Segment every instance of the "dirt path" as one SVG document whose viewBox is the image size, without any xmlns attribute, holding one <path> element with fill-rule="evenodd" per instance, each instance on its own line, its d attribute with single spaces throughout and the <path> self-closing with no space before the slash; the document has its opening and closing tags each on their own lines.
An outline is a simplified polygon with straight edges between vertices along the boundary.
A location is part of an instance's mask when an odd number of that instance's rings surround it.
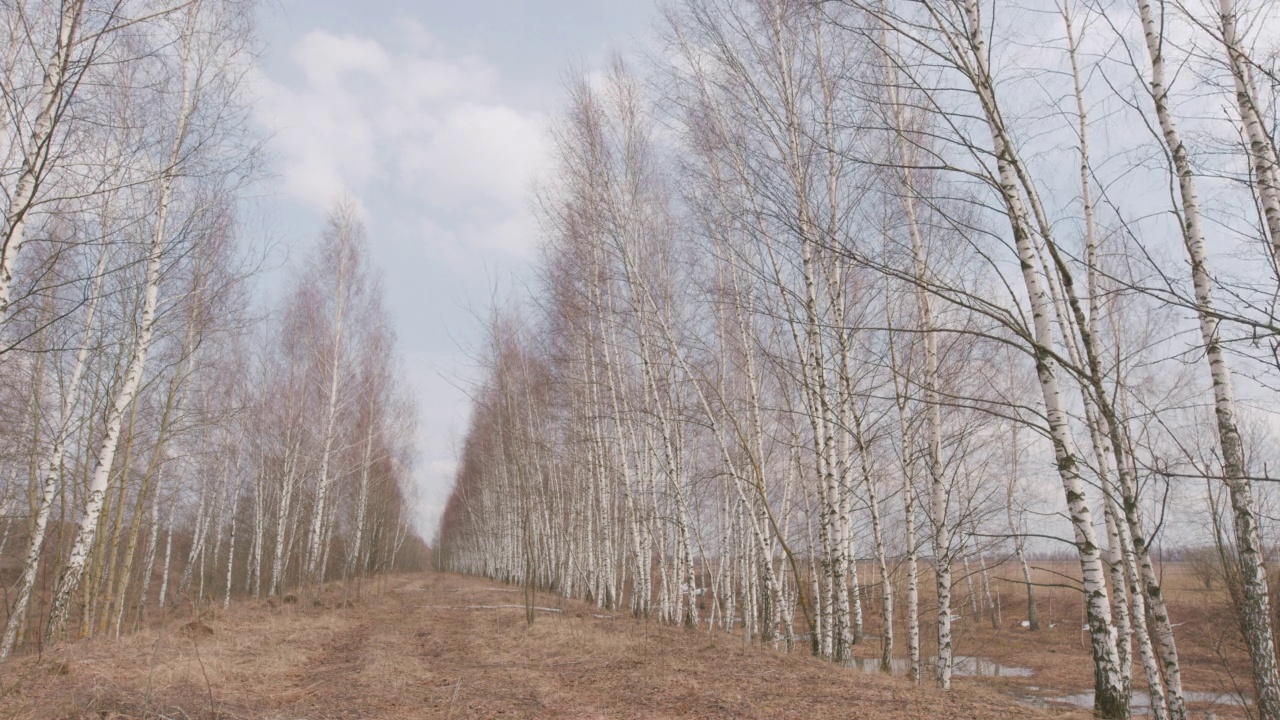
<svg viewBox="0 0 1280 720">
<path fill-rule="evenodd" d="M 538 605 L 555 605 L 561 612 L 538 612 L 534 626 L 526 628 L 523 608 L 472 609 L 468 607 L 520 604 L 522 597 L 507 588 L 468 578 L 430 574 L 392 578 L 348 607 L 341 590 L 330 590 L 316 606 L 309 600 L 277 607 L 248 601 L 200 619 L 214 634 L 184 632 L 192 617 L 178 610 L 165 625 L 116 642 L 96 641 L 67 644 L 41 658 L 19 658 L 0 667 L 0 718 L 264 718 L 321 720 L 355 718 L 938 718 L 1081 717 L 1085 715 L 1033 711 L 981 684 L 963 681 L 950 695 L 908 685 L 904 680 L 854 672 L 796 653 L 786 654 L 744 645 L 733 639 L 659 626 L 544 597 Z"/>
</svg>

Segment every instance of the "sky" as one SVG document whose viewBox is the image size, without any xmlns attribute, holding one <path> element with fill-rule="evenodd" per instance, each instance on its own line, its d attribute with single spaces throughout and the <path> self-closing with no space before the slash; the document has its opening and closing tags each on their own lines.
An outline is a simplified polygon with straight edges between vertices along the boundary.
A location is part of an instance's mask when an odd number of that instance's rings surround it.
<svg viewBox="0 0 1280 720">
<path fill-rule="evenodd" d="M 365 215 L 373 264 L 380 269 L 386 302 L 393 320 L 408 387 L 418 400 L 417 528 L 429 542 L 450 488 L 470 408 L 466 389 L 477 377 L 472 358 L 483 337 L 483 320 L 494 297 L 506 297 L 529 281 L 539 242 L 531 184 L 549 169 L 550 123 L 564 100 L 564 80 L 571 71 L 599 69 L 611 54 L 635 48 L 651 27 L 655 9 L 651 0 L 415 0 L 268 0 L 261 11 L 258 30 L 264 46 L 255 81 L 255 118 L 268 138 L 269 176 L 258 199 L 263 233 L 293 258 L 301 257 L 316 241 L 331 203 L 345 194 L 354 199 Z"/>
</svg>

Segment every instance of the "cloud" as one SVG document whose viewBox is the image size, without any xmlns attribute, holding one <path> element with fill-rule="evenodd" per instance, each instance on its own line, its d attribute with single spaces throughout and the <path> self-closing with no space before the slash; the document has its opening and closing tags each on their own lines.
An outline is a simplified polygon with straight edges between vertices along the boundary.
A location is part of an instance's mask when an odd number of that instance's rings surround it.
<svg viewBox="0 0 1280 720">
<path fill-rule="evenodd" d="M 543 125 L 509 107 L 473 102 L 462 102 L 453 106 L 429 132 L 423 133 L 422 142 L 406 146 L 401 165 L 407 176 L 425 179 L 437 194 L 436 201 L 455 206 L 482 199 L 505 208 L 519 207 L 526 197 L 530 171 L 543 163 Z"/>
<path fill-rule="evenodd" d="M 385 271 L 386 289 L 395 310 L 407 381 L 418 399 L 419 419 L 413 499 L 418 529 L 430 539 L 456 474 L 456 445 L 466 428 L 469 399 L 455 384 L 471 380 L 467 359 L 441 327 L 452 324 L 460 337 L 467 338 L 474 319 L 451 299 L 484 292 L 489 268 L 519 268 L 532 259 L 538 235 L 530 200 L 530 184 L 549 164 L 547 121 L 543 115 L 517 107 L 501 95 L 501 73 L 483 57 L 454 52 L 415 23 L 405 22 L 372 36 L 316 29 L 283 46 L 278 61 L 255 76 L 257 120 L 270 131 L 280 198 L 322 216 L 336 196 L 350 192 L 367 215 L 375 258 Z"/>
<path fill-rule="evenodd" d="M 509 232 L 512 227 L 531 227 L 528 194 L 531 180 L 548 164 L 546 121 L 540 113 L 524 111 L 503 102 L 494 92 L 500 74 L 480 56 L 451 53 L 411 22 L 397 29 L 393 41 L 315 30 L 299 38 L 288 51 L 291 78 L 260 76 L 258 83 L 258 120 L 272 132 L 282 195 L 323 212 L 337 195 L 347 190 L 367 202 L 372 198 L 393 199 L 423 220 L 421 224 L 451 228 L 444 236 L 465 237 L 470 250 L 528 257 L 534 244 L 532 232 L 515 241 Z"/>
</svg>

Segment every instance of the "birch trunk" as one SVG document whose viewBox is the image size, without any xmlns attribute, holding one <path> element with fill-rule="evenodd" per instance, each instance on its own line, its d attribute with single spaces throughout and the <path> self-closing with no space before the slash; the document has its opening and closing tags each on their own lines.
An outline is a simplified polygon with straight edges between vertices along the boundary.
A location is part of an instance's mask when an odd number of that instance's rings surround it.
<svg viewBox="0 0 1280 720">
<path fill-rule="evenodd" d="M 1030 568 L 1026 556 L 1024 534 L 1015 518 L 1014 507 L 1014 500 L 1016 485 L 1019 478 L 1019 468 L 1020 450 L 1018 440 L 1018 427 L 1015 422 L 1011 427 L 1011 472 L 1008 486 L 1006 507 L 1007 519 L 1014 546 L 1015 554 L 1023 576 L 1027 594 L 1028 614 L 1028 629 L 1033 632 L 1040 630 L 1036 607 L 1036 597 Z"/>
<path fill-rule="evenodd" d="M 67 442 L 72 431 L 73 415 L 78 402 L 83 374 L 88 359 L 97 307 L 110 251 L 108 246 L 104 246 L 96 265 L 88 296 L 81 342 L 67 387 L 62 398 L 58 424 L 48 454 L 40 466 L 41 483 L 22 573 L 18 580 L 3 638 L 0 642 L 0 662 L 11 653 L 24 624 L 32 592 L 37 578 L 50 514 L 63 466 Z"/>
<path fill-rule="evenodd" d="M 897 356 L 890 338 L 890 350 L 895 392 L 895 402 L 897 406 L 902 448 L 904 530 L 907 580 L 906 595 L 908 662 L 908 678 L 917 684 L 922 676 L 920 645 L 918 547 L 916 533 L 916 499 L 911 467 L 910 436 L 906 419 L 906 398 L 899 386 L 899 373 Z"/>
<path fill-rule="evenodd" d="M 371 421 L 367 434 L 361 466 L 360 481 L 356 513 L 356 529 L 353 541 L 354 550 L 352 556 L 355 565 L 352 569 L 363 575 L 365 569 L 361 562 L 361 558 L 363 550 L 363 540 L 368 502 L 369 480 L 374 432 L 374 426 Z"/>
<path fill-rule="evenodd" d="M 119 637 L 126 609 L 134 559 L 141 528 L 142 507 L 154 478 L 158 484 L 155 492 L 159 493 L 158 476 L 163 470 L 167 442 L 172 431 L 171 424 L 175 408 L 180 412 L 182 406 L 181 387 L 182 381 L 191 370 L 195 355 L 192 345 L 195 333 L 194 321 L 190 321 L 183 340 L 182 353 L 185 360 L 175 371 L 175 375 L 171 379 L 159 427 L 159 433 L 138 494 L 137 503 L 133 515 L 134 521 L 121 572 L 120 587 L 118 593 L 115 635 Z M 147 572 L 150 573 L 151 565 L 147 565 Z"/>
<path fill-rule="evenodd" d="M 1280 718 L 1280 671 L 1277 666 L 1266 571 L 1251 483 L 1248 478 L 1235 405 L 1232 375 L 1219 335 L 1219 321 L 1215 314 L 1212 294 L 1213 283 L 1201 220 L 1200 202 L 1190 158 L 1170 109 L 1163 50 L 1164 39 L 1149 0 L 1138 0 L 1138 11 L 1151 64 L 1150 90 L 1165 146 L 1171 156 L 1182 203 L 1182 235 L 1190 263 L 1201 336 L 1212 382 L 1219 443 L 1222 453 L 1222 469 L 1233 511 L 1233 525 L 1242 585 L 1242 625 L 1250 656 L 1256 703 L 1260 716 L 1266 718 Z"/>
<path fill-rule="evenodd" d="M 239 502 L 240 493 L 238 484 L 237 489 L 233 497 L 231 512 L 228 546 L 227 568 L 225 580 L 225 588 L 223 602 L 224 612 L 229 606 L 232 592 L 237 523 L 236 518 L 236 512 Z"/>
<path fill-rule="evenodd" d="M 166 598 L 170 580 L 173 540 L 174 522 L 177 506 L 177 500 L 176 495 L 174 500 L 171 504 L 166 523 L 166 531 L 165 552 L 161 572 L 161 585 L 157 601 L 157 607 L 163 609 L 166 605 Z"/>
<path fill-rule="evenodd" d="M 947 491 L 942 468 L 942 423 L 939 390 L 939 365 L 937 331 L 933 317 L 932 298 L 927 290 L 930 281 L 927 260 L 915 205 L 916 193 L 905 135 L 907 131 L 902 105 L 897 96 L 897 83 L 890 78 L 891 108 L 895 126 L 895 150 L 898 157 L 902 188 L 901 201 L 911 241 L 914 277 L 921 332 L 925 351 L 924 387 L 927 433 L 927 464 L 930 482 L 929 518 L 933 526 L 932 537 L 935 561 L 935 589 L 937 601 L 937 654 L 936 683 L 943 689 L 950 689 L 953 665 L 952 614 L 952 579 L 950 567 L 950 535 L 947 516 Z"/>
<path fill-rule="evenodd" d="M 879 500 L 875 482 L 867 462 L 865 449 L 859 453 L 861 457 L 861 469 L 867 492 L 867 499 L 872 522 L 872 533 L 881 584 L 881 610 L 882 632 L 880 669 L 886 673 L 891 673 L 894 642 L 894 607 L 892 579 L 889 572 L 886 547 L 881 521 Z M 858 445 L 862 444 L 861 437 Z"/>
<path fill-rule="evenodd" d="M 331 354 L 329 365 L 330 380 L 325 413 L 325 426 L 315 504 L 311 521 L 310 539 L 306 556 L 306 575 L 314 581 L 322 549 L 323 524 L 325 517 L 327 497 L 330 481 L 329 472 L 333 445 L 336 438 L 336 426 L 338 411 L 342 353 L 345 329 L 344 324 L 347 301 L 345 289 L 348 281 L 346 270 L 346 253 L 343 254 L 337 280 L 338 284 L 336 294 L 337 304 L 331 341 Z"/>
<path fill-rule="evenodd" d="M 285 474 L 282 483 L 276 518 L 276 535 L 268 597 L 278 596 L 283 583 L 286 537 L 292 515 L 291 508 L 295 482 L 298 447 L 297 443 L 290 445 L 290 440 L 286 435 Z"/>
<path fill-rule="evenodd" d="M 1128 697 L 1121 674 L 1105 574 L 1085 489 L 1052 354 L 1056 342 L 1052 324 L 1054 306 L 1037 267 L 1038 256 L 1031 223 L 1022 194 L 1017 155 L 1008 137 L 994 92 L 977 0 L 964 0 L 967 53 L 945 24 L 941 26 L 974 88 L 983 109 L 992 140 L 1001 197 L 1005 203 L 1031 309 L 1034 338 L 1032 349 L 1044 404 L 1049 433 L 1066 498 L 1080 560 L 1086 601 L 1086 614 L 1095 669 L 1095 714 L 1107 718 L 1124 718 L 1129 716 Z"/>
<path fill-rule="evenodd" d="M 253 517 L 254 527 L 249 559 L 248 575 L 245 590 L 255 597 L 261 597 L 262 581 L 262 561 L 264 552 L 266 519 L 265 472 L 259 471 L 254 489 L 254 510 Z"/>
<path fill-rule="evenodd" d="M 197 567 L 203 562 L 208 527 L 218 501 L 217 496 L 221 491 L 220 484 L 210 490 L 210 482 L 200 484 L 200 495 L 195 515 L 192 542 L 185 565 L 174 593 L 174 604 L 178 603 L 181 595 L 188 590 L 196 574 Z M 205 573 L 199 572 L 199 577 L 202 590 Z M 204 600 L 202 594 L 197 594 L 197 602 Z M 211 503 L 208 496 L 212 492 L 214 497 Z"/>
<path fill-rule="evenodd" d="M 1246 53 L 1238 28 L 1238 14 L 1235 0 L 1219 0 L 1220 33 L 1228 56 L 1228 63 L 1234 82 L 1237 107 L 1248 143 L 1248 151 L 1255 177 L 1256 191 L 1262 207 L 1264 223 L 1270 240 L 1273 262 L 1280 264 L 1280 167 L 1273 138 L 1269 135 L 1257 102 L 1258 95 L 1252 69 L 1252 62 Z"/>
<path fill-rule="evenodd" d="M 142 586 L 140 590 L 138 605 L 138 611 L 135 617 L 135 626 L 140 623 L 144 615 L 154 572 L 160 524 L 160 499 L 163 486 L 164 475 L 162 473 L 157 479 L 153 494 L 150 515 L 150 526 L 145 559 L 142 566 Z"/>
<path fill-rule="evenodd" d="M 966 550 L 967 543 L 962 531 L 961 540 L 962 564 L 969 603 L 974 617 L 976 618 L 979 613 L 978 598 L 974 588 L 968 552 Z M 970 535 L 969 540 L 973 540 Z"/>
<path fill-rule="evenodd" d="M 113 529 L 109 543 L 104 541 L 100 553 L 106 559 L 105 570 L 101 575 L 101 583 L 105 586 L 93 588 L 94 607 L 101 604 L 97 630 L 98 634 L 105 633 L 110 619 L 111 601 L 114 595 L 114 585 L 119 554 L 118 550 L 121 537 L 124 531 L 124 511 L 126 504 L 129 472 L 131 464 L 134 444 L 136 440 L 135 426 L 138 404 L 134 403 L 131 410 L 124 455 L 118 475 L 119 479 L 119 491 L 115 502 L 114 517 L 111 523 Z M 145 495 L 145 487 L 135 501 L 135 510 L 132 517 L 139 517 Z M 93 635 L 92 625 L 86 625 L 82 630 L 82 635 L 87 638 Z"/>
<path fill-rule="evenodd" d="M 88 555 L 94 543 L 98 521 L 115 455 L 124 414 L 133 402 L 141 382 L 155 326 L 164 247 L 168 230 L 166 224 L 175 179 L 182 156 L 186 136 L 193 109 L 191 82 L 188 74 L 196 8 L 192 5 L 188 10 L 187 28 L 183 40 L 181 78 L 181 101 L 173 146 L 158 180 L 159 192 L 147 261 L 143 308 L 133 354 L 123 381 L 110 408 L 105 424 L 106 432 L 98 452 L 94 473 L 87 492 L 84 511 L 77 531 L 76 540 L 66 565 L 61 574 L 51 602 L 50 620 L 46 634 L 50 639 L 60 636 L 64 630 L 70 608 L 71 596 L 79 586 Z"/>
<path fill-rule="evenodd" d="M 68 85 L 71 55 L 77 41 L 77 32 L 81 23 L 85 4 L 84 0 L 68 0 L 60 4 L 57 41 L 45 68 L 39 99 L 39 109 L 23 151 L 21 168 L 4 217 L 3 247 L 0 251 L 0 332 L 9 317 L 11 294 L 15 267 L 20 250 L 26 239 L 26 228 L 29 215 L 36 203 L 40 177 L 53 150 L 53 136 L 57 126 L 59 106 L 63 103 L 68 90 L 74 91 L 74 85 Z"/>
</svg>

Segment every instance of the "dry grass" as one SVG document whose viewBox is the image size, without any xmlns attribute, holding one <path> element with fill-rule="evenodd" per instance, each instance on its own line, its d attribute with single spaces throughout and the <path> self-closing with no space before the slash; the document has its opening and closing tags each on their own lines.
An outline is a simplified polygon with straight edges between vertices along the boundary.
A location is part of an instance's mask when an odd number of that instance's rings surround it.
<svg viewBox="0 0 1280 720">
<path fill-rule="evenodd" d="M 1067 584 L 1080 573 L 1078 562 L 1064 561 L 1035 561 L 1032 581 L 1045 585 L 1037 590 L 1037 606 L 1041 629 L 1033 633 L 1019 626 L 1027 618 L 1026 597 L 1019 568 L 1011 562 L 991 569 L 993 593 L 999 591 L 1002 627 L 993 630 L 985 610 L 974 616 L 965 583 L 957 565 L 952 609 L 962 617 L 954 625 L 956 654 L 987 657 L 1003 665 L 1033 669 L 1032 677 L 984 678 L 980 683 L 1014 695 L 1034 697 L 1044 701 L 1093 689 L 1093 669 L 1088 639 L 1083 630 L 1083 595 L 1076 589 L 1050 586 Z M 1170 562 L 1160 567 L 1167 606 L 1174 624 L 1186 691 L 1230 695 L 1238 700 L 1252 695 L 1247 652 L 1229 609 L 1229 599 L 1220 583 L 1206 589 L 1189 565 Z M 924 654 L 936 653 L 936 643 L 929 622 L 937 612 L 931 574 L 921 572 L 921 634 Z M 1243 708 L 1192 702 L 1193 716 L 1202 717 L 1211 708 L 1218 718 L 1245 717 Z M 868 633 L 879 634 L 877 590 L 865 593 Z M 904 589 L 895 588 L 899 604 L 896 657 L 905 655 L 905 619 L 901 613 Z M 853 649 L 858 657 L 878 657 L 880 646 L 874 639 Z M 1136 691 L 1147 689 L 1135 656 L 1133 685 Z M 973 580 L 975 593 L 982 593 L 975 563 Z M 863 577 L 874 577 L 874 569 L 867 565 Z"/>
<path fill-rule="evenodd" d="M 258 602 L 240 602 L 227 614 L 200 618 L 214 633 L 181 630 L 193 617 L 176 613 L 165 626 L 120 640 L 67 644 L 41 657 L 22 657 L 0 666 L 0 717 L 27 718 L 560 718 L 936 718 L 1085 717 L 1082 712 L 1030 710 L 985 682 L 962 679 L 953 693 L 912 687 L 907 681 L 843 669 L 798 652 L 787 654 L 744 644 L 732 637 L 658 626 L 621 615 L 602 617 L 585 605 L 541 597 L 538 604 L 558 606 L 562 613 L 538 613 L 534 626 L 526 627 L 523 609 L 467 610 L 466 606 L 520 603 L 520 596 L 475 579 L 429 573 L 392 578 L 348 608 L 336 589 L 325 596 L 323 607 L 303 602 L 274 608 Z"/>
</svg>

